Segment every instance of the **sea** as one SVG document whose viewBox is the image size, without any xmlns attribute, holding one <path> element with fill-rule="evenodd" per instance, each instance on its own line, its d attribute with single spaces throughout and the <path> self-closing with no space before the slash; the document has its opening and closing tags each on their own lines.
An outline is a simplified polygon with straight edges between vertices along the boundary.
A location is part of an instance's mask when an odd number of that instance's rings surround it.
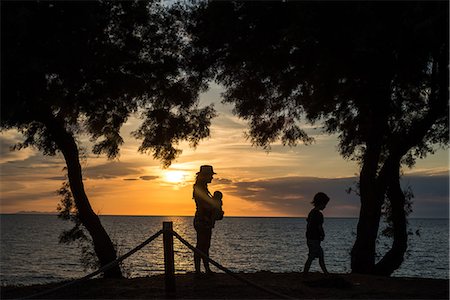
<svg viewBox="0 0 450 300">
<path fill-rule="evenodd" d="M 89 273 L 93 269 L 85 269 L 80 259 L 81 251 L 77 244 L 59 244 L 60 233 L 72 227 L 72 223 L 60 219 L 55 215 L 23 214 L 2 214 L 0 218 L 1 222 L 0 233 L 0 271 L 1 285 L 25 285 L 46 283 L 79 278 Z M 301 272 L 307 257 L 307 249 L 305 236 L 306 218 L 238 217 L 226 217 L 214 227 L 210 254 L 211 258 L 235 272 L 254 272 L 261 271 L 284 272 Z M 449 219 L 410 219 L 409 224 L 409 246 L 403 264 L 392 276 L 449 279 Z M 117 248 L 119 254 L 124 254 L 161 229 L 163 221 L 172 221 L 174 230 L 190 243 L 195 245 L 195 234 L 192 217 L 124 216 L 101 216 L 101 221 Z M 325 218 L 324 225 L 326 236 L 322 245 L 328 270 L 333 273 L 350 273 L 350 252 L 356 237 L 357 218 Z M 127 277 L 142 277 L 164 273 L 163 245 L 161 236 L 124 261 L 122 268 Z M 193 253 L 175 238 L 174 243 L 176 273 L 193 272 Z M 377 242 L 377 250 L 380 256 L 388 250 L 392 242 L 388 237 L 380 236 Z M 312 263 L 311 271 L 320 271 L 317 260 Z"/>
</svg>

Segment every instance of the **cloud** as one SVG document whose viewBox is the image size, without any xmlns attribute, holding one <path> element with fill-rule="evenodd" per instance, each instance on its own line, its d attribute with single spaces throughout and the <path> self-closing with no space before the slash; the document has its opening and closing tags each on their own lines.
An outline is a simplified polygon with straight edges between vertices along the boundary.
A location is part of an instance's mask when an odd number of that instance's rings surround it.
<svg viewBox="0 0 450 300">
<path fill-rule="evenodd" d="M 140 176 L 139 178 L 143 180 L 149 181 L 150 180 L 154 180 L 160 177 L 158 176 Z"/>
<path fill-rule="evenodd" d="M 358 217 L 359 213 L 360 201 L 359 197 L 353 193 L 348 194 L 346 190 L 354 186 L 358 179 L 354 177 L 340 178 L 293 177 L 282 177 L 260 180 L 235 182 L 225 187 L 225 192 L 249 201 L 261 204 L 274 212 L 289 215 L 305 215 L 312 207 L 310 203 L 317 192 L 324 192 L 332 199 L 326 210 L 327 215 L 339 217 Z M 402 180 L 402 187 L 411 186 L 415 195 L 414 200 L 412 217 L 448 217 L 449 178 L 448 174 L 439 176 L 405 176 Z"/>
<path fill-rule="evenodd" d="M 408 175 L 403 177 L 402 182 L 404 187 L 409 186 L 411 187 L 416 198 L 431 196 L 435 196 L 446 197 L 448 198 L 449 194 L 449 177 L 448 173 L 442 173 L 438 175 Z"/>
<path fill-rule="evenodd" d="M 11 147 L 20 142 L 24 140 L 21 137 L 20 133 L 15 130 L 7 130 L 7 131 L 0 133 L 0 164 L 10 162 L 23 161 L 37 154 L 39 152 L 31 148 L 27 148 L 20 150 L 12 150 Z"/>
<path fill-rule="evenodd" d="M 4 193 L 12 192 L 17 191 L 21 191 L 25 189 L 27 187 L 24 184 L 15 182 L 8 182 L 6 185 L 5 182 L 3 182 L 0 188 L 0 190 L 2 194 L 2 202 L 4 198 Z"/>
<path fill-rule="evenodd" d="M 133 175 L 137 175 L 141 173 L 140 166 L 134 163 L 114 162 L 110 162 L 108 163 L 102 164 L 95 166 L 85 168 L 83 174 L 84 178 L 95 179 L 109 179 Z"/>
<path fill-rule="evenodd" d="M 424 176 L 422 177 L 431 176 L 448 176 L 449 174 L 449 170 L 448 166 L 444 166 L 446 167 L 438 167 L 422 169 L 415 170 L 412 172 L 407 174 L 406 176 Z"/>
<path fill-rule="evenodd" d="M 28 192 L 16 193 L 8 193 L 2 194 L 1 209 L 7 211 L 11 211 L 11 209 L 21 210 L 20 208 L 32 207 L 36 203 L 42 202 L 44 199 L 44 201 L 52 204 L 50 205 L 56 207 L 56 203 L 58 202 L 59 198 L 56 193 L 56 191 L 44 191 L 36 192 L 26 191 Z"/>
<path fill-rule="evenodd" d="M 249 201 L 259 203 L 272 210 L 274 213 L 292 215 L 306 215 L 311 208 L 310 203 L 317 192 L 324 192 L 328 194 L 332 200 L 332 204 L 327 210 L 332 216 L 337 211 L 343 216 L 356 216 L 358 199 L 355 195 L 347 194 L 346 190 L 354 184 L 355 178 L 344 178 L 334 179 L 292 176 L 294 177 L 283 177 L 253 181 L 235 182 L 230 186 L 226 188 L 227 192 Z"/>
<path fill-rule="evenodd" d="M 67 180 L 67 177 L 65 176 L 53 176 L 55 177 L 50 177 L 45 179 L 52 180 L 63 181 Z"/>
<path fill-rule="evenodd" d="M 222 178 L 215 178 L 214 180 L 214 184 L 218 184 L 227 185 L 231 184 L 234 182 L 230 179 Z"/>
<path fill-rule="evenodd" d="M 404 188 L 410 186 L 414 195 L 413 202 L 413 211 L 411 215 L 413 217 L 426 217 L 449 218 L 449 176 L 448 171 L 446 172 L 440 173 L 440 175 L 414 175 L 404 176 L 402 182 Z"/>
<path fill-rule="evenodd" d="M 18 156 L 23 156 L 23 155 L 25 151 L 20 152 L 18 151 L 12 151 L 11 147 L 18 143 L 22 141 L 23 139 L 24 138 L 20 139 L 20 134 L 15 130 L 6 130 L 8 131 L 1 132 L 0 135 L 0 163 L 9 162 L 7 161 L 24 160 L 22 159 L 18 159 L 17 160 Z M 24 158 L 25 158 L 29 156 L 25 156 Z"/>
<path fill-rule="evenodd" d="M 0 167 L 2 180 L 26 180 L 27 178 L 30 180 L 36 180 L 36 178 L 43 179 L 57 179 L 52 177 L 58 176 L 61 172 L 65 164 L 64 160 L 61 155 L 52 156 L 45 156 L 40 152 L 29 149 L 25 149 L 18 151 L 9 152 L 9 151 L 2 142 L 0 148 Z M 2 138 L 0 135 L 0 141 Z"/>
</svg>

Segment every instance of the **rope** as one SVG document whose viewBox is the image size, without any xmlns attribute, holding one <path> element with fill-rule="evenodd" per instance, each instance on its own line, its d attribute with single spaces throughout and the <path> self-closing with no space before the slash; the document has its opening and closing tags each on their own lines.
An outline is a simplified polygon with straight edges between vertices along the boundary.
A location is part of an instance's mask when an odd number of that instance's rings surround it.
<svg viewBox="0 0 450 300">
<path fill-rule="evenodd" d="M 277 292 L 264 287 L 249 280 L 233 272 L 212 259 L 192 245 L 184 239 L 177 233 L 173 230 L 173 235 L 178 239 L 186 246 L 194 252 L 198 254 L 203 258 L 207 260 L 213 265 L 227 274 L 254 287 L 266 292 L 279 298 L 288 299 L 296 299 L 291 297 Z"/>
<path fill-rule="evenodd" d="M 99 269 L 81 278 L 72 281 L 57 287 L 51 289 L 46 291 L 40 292 L 20 299 L 29 299 L 38 297 L 49 294 L 66 287 L 81 283 L 113 267 L 133 254 L 138 251 L 158 237 L 164 230 L 160 230 L 152 236 L 150 237 L 139 245 L 125 254 L 121 256 L 115 260 L 105 265 Z"/>
<path fill-rule="evenodd" d="M 164 232 L 161 230 L 156 233 L 140 244 L 125 254 L 121 256 L 115 260 L 107 264 L 95 271 L 83 277 L 64 284 L 46 291 L 39 292 L 29 296 L 20 299 L 30 299 L 42 296 L 47 295 L 63 288 L 77 284 L 85 281 L 105 271 L 110 269 L 118 264 L 135 253 L 154 240 Z M 172 230 L 172 234 L 180 240 L 183 244 L 196 253 L 227 274 L 254 287 L 266 292 L 279 298 L 288 299 L 296 299 L 291 297 L 277 292 L 264 287 L 249 280 L 233 272 L 212 259 L 192 245 L 184 239 L 176 232 Z"/>
</svg>

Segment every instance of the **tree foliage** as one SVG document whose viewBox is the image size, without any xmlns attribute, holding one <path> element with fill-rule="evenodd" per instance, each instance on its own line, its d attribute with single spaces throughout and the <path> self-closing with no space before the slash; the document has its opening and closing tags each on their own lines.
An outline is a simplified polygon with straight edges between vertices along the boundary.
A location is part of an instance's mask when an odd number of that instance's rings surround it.
<svg viewBox="0 0 450 300">
<path fill-rule="evenodd" d="M 203 138 L 209 135 L 208 127 L 214 112 L 211 107 L 197 109 L 197 96 L 207 85 L 189 69 L 189 49 L 177 24 L 176 17 L 156 2 L 131 1 L 119 2 L 7 2 L 3 3 L 2 34 L 5 46 L 2 52 L 2 128 L 18 128 L 27 138 L 18 148 L 34 145 L 46 154 L 55 155 L 57 147 L 38 118 L 52 117 L 62 121 L 66 129 L 76 135 L 82 133 L 88 134 L 94 143 L 93 152 L 97 154 L 105 154 L 110 158 L 116 157 L 123 140 L 119 133 L 121 127 L 132 113 L 136 113 L 145 120 L 134 136 L 144 140 L 140 150 L 153 152 L 155 158 L 163 161 L 166 166 L 181 152 L 173 146 L 186 138 L 194 146 Z"/>
<path fill-rule="evenodd" d="M 255 144 L 265 146 L 279 138 L 291 144 L 305 140 L 306 135 L 297 122 L 303 118 L 311 122 L 324 121 L 326 132 L 339 133 L 341 154 L 345 157 L 359 159 L 364 151 L 366 142 L 376 132 L 380 132 L 386 144 L 399 142 L 398 137 L 406 136 L 414 129 L 413 125 L 425 117 L 434 103 L 445 98 L 446 92 L 436 80 L 439 56 L 445 51 L 447 35 L 445 28 L 446 20 L 445 4 L 437 2 L 428 3 L 414 2 L 406 4 L 342 3 L 212 3 L 197 10 L 197 22 L 191 29 L 200 54 L 209 58 L 209 63 L 216 72 L 214 78 L 226 87 L 223 101 L 235 104 L 235 111 L 240 117 L 249 120 L 251 138 Z M 443 109 L 424 139 L 419 140 L 412 148 L 404 162 L 412 165 L 417 157 L 421 158 L 433 151 L 433 145 L 440 144 L 444 145 L 448 142 L 447 106 L 441 104 Z M 440 76 L 445 76 L 445 63 L 441 67 Z"/>
</svg>

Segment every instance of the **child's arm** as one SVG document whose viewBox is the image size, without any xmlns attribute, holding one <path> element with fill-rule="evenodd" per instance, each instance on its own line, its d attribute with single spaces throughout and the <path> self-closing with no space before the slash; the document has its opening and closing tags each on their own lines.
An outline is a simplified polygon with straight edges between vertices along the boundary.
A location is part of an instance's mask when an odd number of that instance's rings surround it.
<svg viewBox="0 0 450 300">
<path fill-rule="evenodd" d="M 322 225 L 321 223 L 319 230 L 320 228 L 320 240 L 323 241 L 325 236 L 324 230 Z"/>
<path fill-rule="evenodd" d="M 320 221 L 319 225 L 320 239 L 322 241 L 324 240 L 325 234 L 323 227 L 324 217 L 323 219 L 323 215 L 324 214 L 320 213 Z"/>
</svg>

